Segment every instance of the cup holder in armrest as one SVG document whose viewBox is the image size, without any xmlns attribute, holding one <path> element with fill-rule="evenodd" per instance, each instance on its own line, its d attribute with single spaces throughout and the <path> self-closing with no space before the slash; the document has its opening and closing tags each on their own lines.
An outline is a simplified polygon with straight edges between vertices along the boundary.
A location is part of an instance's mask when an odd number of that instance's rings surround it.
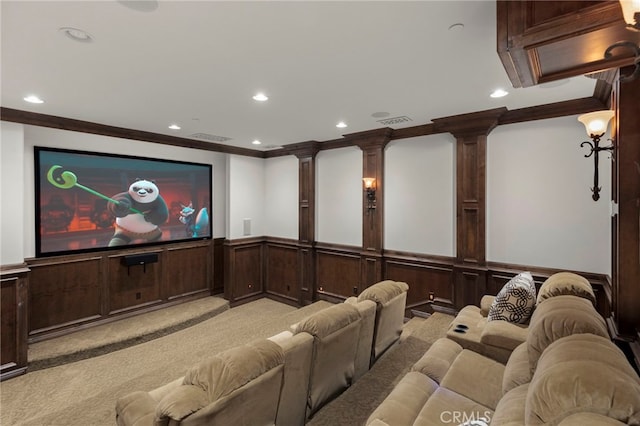
<svg viewBox="0 0 640 426">
<path fill-rule="evenodd" d="M 453 330 L 454 332 L 463 334 L 466 333 L 469 327 L 467 325 L 463 324 L 457 324 Z"/>
</svg>

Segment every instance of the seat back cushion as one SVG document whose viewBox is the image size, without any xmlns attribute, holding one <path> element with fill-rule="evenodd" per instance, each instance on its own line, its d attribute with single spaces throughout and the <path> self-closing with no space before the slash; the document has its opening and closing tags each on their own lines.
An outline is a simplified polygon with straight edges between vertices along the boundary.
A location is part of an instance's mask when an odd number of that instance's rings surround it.
<svg viewBox="0 0 640 426">
<path fill-rule="evenodd" d="M 529 360 L 529 367 L 533 374 L 540 356 L 549 345 L 560 338 L 574 334 L 583 333 L 589 333 L 608 338 L 608 331 L 604 320 L 597 312 L 589 300 L 575 296 L 561 295 L 549 299 L 537 306 L 532 316 L 527 335 L 527 348 Z"/>
<path fill-rule="evenodd" d="M 293 332 L 295 334 L 302 332 L 306 332 L 317 338 L 322 338 L 329 335 L 351 323 L 360 320 L 360 314 L 355 306 L 349 303 L 342 303 L 333 305 L 314 314 L 301 321 L 295 325 Z"/>
<path fill-rule="evenodd" d="M 210 402 L 229 394 L 250 381 L 284 362 L 284 354 L 282 348 L 274 342 L 264 339 L 230 349 L 221 353 L 189 370 L 185 376 L 183 384 L 197 386 L 204 390 L 207 394 Z"/>
<path fill-rule="evenodd" d="M 397 296 L 408 291 L 408 283 L 389 280 L 385 280 L 372 285 L 364 290 L 358 297 L 358 301 L 371 300 L 379 304 L 385 304 Z"/>
<path fill-rule="evenodd" d="M 507 393 L 512 389 L 519 386 L 531 382 L 531 372 L 529 366 L 529 361 L 527 347 L 526 343 L 522 343 L 512 352 L 506 364 L 504 374 L 502 380 L 502 389 L 503 395 Z"/>
<path fill-rule="evenodd" d="M 218 399 L 180 422 L 180 426 L 240 425 L 275 425 L 280 391 L 282 384 L 282 375 L 283 365 L 279 365 L 259 376 L 225 396 Z M 172 422 L 167 426 L 173 426 Z"/>
<path fill-rule="evenodd" d="M 499 320 L 503 320 L 517 324 L 526 324 L 529 320 L 535 304 L 536 298 L 536 290 L 532 275 L 528 272 L 522 272 L 507 282 L 496 296 L 492 303 L 487 316 L 488 321 Z"/>
<path fill-rule="evenodd" d="M 640 424 L 640 379 L 630 365 L 625 356 L 608 338 L 587 334 L 578 334 L 562 338 L 551 344 L 540 358 L 537 369 L 528 390 L 525 415 L 526 424 L 557 424 L 565 418 L 574 413 L 589 412 L 605 416 L 627 424 Z"/>
<path fill-rule="evenodd" d="M 352 382 L 355 371 L 355 361 L 362 322 L 358 309 L 350 303 L 341 303 L 322 310 L 303 320 L 295 326 L 294 334 L 305 332 L 313 336 L 314 340 L 307 406 L 307 417 L 311 416 L 328 401 L 348 387 Z"/>
<path fill-rule="evenodd" d="M 382 304 L 378 312 L 376 320 L 373 347 L 373 358 L 377 359 L 400 337 L 403 327 L 407 293 L 402 292 L 389 301 Z"/>
<path fill-rule="evenodd" d="M 594 305 L 596 302 L 595 294 L 591 285 L 587 279 L 577 274 L 569 272 L 560 272 L 550 276 L 541 286 L 538 292 L 536 304 L 540 304 L 545 300 L 560 295 L 571 295 L 584 298 L 590 300 Z"/>
</svg>

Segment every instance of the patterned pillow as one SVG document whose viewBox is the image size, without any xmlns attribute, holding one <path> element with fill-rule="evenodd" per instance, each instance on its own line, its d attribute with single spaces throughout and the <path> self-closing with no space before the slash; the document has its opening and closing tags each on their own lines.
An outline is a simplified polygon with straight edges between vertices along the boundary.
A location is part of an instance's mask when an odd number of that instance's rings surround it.
<svg viewBox="0 0 640 426">
<path fill-rule="evenodd" d="M 487 318 L 488 321 L 497 320 L 505 320 L 512 323 L 521 324 L 526 324 L 530 317 L 536 302 L 536 290 L 534 281 L 532 275 L 528 272 L 523 272 L 511 279 L 500 291 L 491 305 Z"/>
</svg>

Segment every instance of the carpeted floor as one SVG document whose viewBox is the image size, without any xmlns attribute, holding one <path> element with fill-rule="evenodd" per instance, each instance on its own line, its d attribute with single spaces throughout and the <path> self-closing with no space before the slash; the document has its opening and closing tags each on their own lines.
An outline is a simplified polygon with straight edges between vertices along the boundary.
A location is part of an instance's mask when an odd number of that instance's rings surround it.
<svg viewBox="0 0 640 426">
<path fill-rule="evenodd" d="M 189 367 L 213 354 L 245 342 L 274 335 L 307 316 L 329 306 L 329 302 L 318 302 L 299 309 L 266 298 L 227 310 L 190 327 L 150 341 L 95 357 L 35 371 L 0 383 L 0 424 L 8 426 L 68 426 L 115 425 L 115 399 L 136 390 L 151 390 L 183 375 Z M 387 352 L 367 375 L 363 377 L 341 396 L 317 413 L 311 425 L 358 425 L 386 395 L 403 374 L 421 355 L 435 338 L 443 336 L 452 317 L 436 314 L 426 320 L 414 319 L 407 323 L 400 342 Z"/>
</svg>

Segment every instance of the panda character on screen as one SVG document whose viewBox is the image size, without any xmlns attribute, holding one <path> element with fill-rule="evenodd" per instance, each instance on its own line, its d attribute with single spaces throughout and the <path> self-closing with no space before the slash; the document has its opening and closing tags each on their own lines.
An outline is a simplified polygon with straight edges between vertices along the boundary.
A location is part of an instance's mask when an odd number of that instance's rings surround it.
<svg viewBox="0 0 640 426">
<path fill-rule="evenodd" d="M 161 196 L 158 188 L 152 180 L 137 179 L 130 186 L 127 192 L 118 193 L 112 197 L 113 201 L 108 203 L 108 210 L 116 217 L 115 232 L 108 245 L 115 246 L 127 245 L 134 240 L 143 240 L 149 242 L 157 241 L 161 238 L 162 232 L 159 226 L 167 221 L 169 214 L 167 204 Z"/>
</svg>

